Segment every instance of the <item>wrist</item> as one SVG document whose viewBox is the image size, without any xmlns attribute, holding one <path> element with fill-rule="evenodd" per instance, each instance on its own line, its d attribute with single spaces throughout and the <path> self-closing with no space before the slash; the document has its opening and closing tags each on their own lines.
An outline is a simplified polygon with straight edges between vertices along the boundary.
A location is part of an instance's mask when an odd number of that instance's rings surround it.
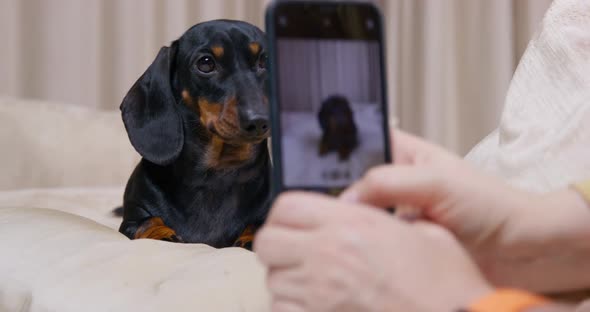
<svg viewBox="0 0 590 312">
<path fill-rule="evenodd" d="M 557 292 L 571 290 L 590 286 L 590 274 L 579 269 L 585 266 L 590 260 L 590 210 L 580 196 L 573 189 L 566 189 L 542 195 L 530 194 L 515 210 L 514 216 L 504 227 L 502 233 L 498 235 L 498 243 L 490 252 L 478 257 L 488 278 L 493 282 L 505 285 L 515 286 L 541 292 Z"/>
<path fill-rule="evenodd" d="M 457 309 L 458 306 L 460 309 L 454 311 L 469 312 L 479 312 L 477 311 L 471 310 L 471 306 L 475 303 L 495 293 L 496 289 L 486 282 L 475 287 L 461 287 L 460 289 L 461 291 L 455 299 L 454 308 Z"/>
<path fill-rule="evenodd" d="M 527 231 L 528 229 L 531 234 L 527 236 L 529 240 L 524 242 L 534 244 L 538 250 L 531 256 L 537 256 L 557 252 L 558 254 L 562 252 L 567 253 L 582 249 L 590 248 L 590 210 L 580 195 L 572 189 L 566 189 L 558 191 L 552 192 L 542 196 L 540 206 L 535 208 L 531 206 L 528 212 L 528 216 L 522 217 L 529 219 Z"/>
<path fill-rule="evenodd" d="M 498 237 L 497 250 L 513 257 L 538 257 L 548 254 L 556 254 L 552 251 L 561 252 L 572 246 L 590 246 L 590 210 L 577 192 L 570 188 L 545 194 L 529 194 L 521 197 L 511 218 L 507 221 Z"/>
</svg>

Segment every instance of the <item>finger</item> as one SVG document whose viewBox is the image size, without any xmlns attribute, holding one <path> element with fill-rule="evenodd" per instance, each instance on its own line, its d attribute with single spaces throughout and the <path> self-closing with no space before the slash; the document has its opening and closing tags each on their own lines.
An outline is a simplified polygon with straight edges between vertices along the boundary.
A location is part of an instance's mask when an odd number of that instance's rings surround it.
<svg viewBox="0 0 590 312">
<path fill-rule="evenodd" d="M 343 191 L 342 191 L 338 197 L 342 200 L 346 202 L 349 202 L 354 203 L 359 202 L 359 192 L 356 190 L 360 187 L 357 185 L 359 182 L 358 180 L 350 185 Z"/>
<path fill-rule="evenodd" d="M 420 221 L 412 223 L 412 227 L 430 237 L 446 240 L 454 240 L 454 236 L 450 231 L 443 227 L 434 223 L 429 222 L 425 221 Z"/>
<path fill-rule="evenodd" d="M 412 164 L 414 159 L 412 156 L 415 152 L 416 148 L 420 148 L 422 142 L 418 138 L 410 134 L 398 129 L 393 129 L 391 132 L 391 144 L 393 159 L 396 164 Z"/>
<path fill-rule="evenodd" d="M 306 297 L 305 288 L 305 283 L 307 279 L 303 271 L 302 267 L 296 267 L 292 268 L 286 268 L 270 269 L 267 276 L 267 286 L 274 299 L 287 300 L 297 302 L 303 302 Z"/>
<path fill-rule="evenodd" d="M 425 236 L 435 240 L 440 244 L 443 244 L 447 246 L 457 246 L 466 254 L 465 250 L 466 246 L 461 244 L 456 237 L 453 232 L 442 226 L 437 224 L 426 221 L 419 221 L 409 225 L 414 229 L 421 233 Z"/>
<path fill-rule="evenodd" d="M 393 160 L 395 164 L 406 165 L 414 164 L 420 161 L 416 158 L 422 155 L 437 155 L 437 157 L 445 157 L 452 154 L 442 148 L 416 136 L 410 134 L 398 129 L 393 129 L 391 135 Z"/>
<path fill-rule="evenodd" d="M 345 203 L 329 196 L 312 193 L 298 192 L 289 192 L 282 195 L 276 200 L 267 219 L 267 224 L 279 224 L 284 226 L 302 229 L 314 229 L 326 223 L 347 218 L 350 213 L 352 206 L 358 206 L 358 204 Z"/>
<path fill-rule="evenodd" d="M 268 225 L 259 230 L 254 240 L 253 249 L 262 263 L 270 267 L 283 267 L 296 266 L 302 263 L 304 255 L 304 248 L 307 234 L 303 232 L 283 227 L 271 226 Z"/>
<path fill-rule="evenodd" d="M 395 204 L 395 216 L 410 222 L 416 221 L 422 217 L 421 211 L 420 210 L 408 205 Z M 358 203 L 362 201 L 359 197 L 359 193 L 357 189 L 362 186 L 356 185 L 357 181 L 356 183 L 348 187 L 345 191 L 340 194 L 339 198 L 345 202 Z M 381 207 L 373 205 L 372 207 L 391 209 L 393 205 L 388 207 L 389 206 L 381 206 Z"/>
<path fill-rule="evenodd" d="M 437 172 L 424 167 L 406 166 L 397 166 L 387 165 L 371 169 L 367 174 L 348 189 L 342 194 L 341 199 L 348 201 L 355 201 L 383 208 L 399 205 L 407 205 L 420 208 L 425 207 L 435 202 L 445 190 L 445 181 Z"/>
<path fill-rule="evenodd" d="M 278 299 L 276 301 L 274 298 L 271 304 L 271 311 L 274 312 L 304 312 L 306 311 L 302 304 L 288 300 Z"/>
</svg>

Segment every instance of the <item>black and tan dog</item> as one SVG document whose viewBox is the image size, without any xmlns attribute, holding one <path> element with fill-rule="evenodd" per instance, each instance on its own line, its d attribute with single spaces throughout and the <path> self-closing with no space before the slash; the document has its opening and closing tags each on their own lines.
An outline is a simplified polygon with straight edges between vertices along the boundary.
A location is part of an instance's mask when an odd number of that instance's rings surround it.
<svg viewBox="0 0 590 312">
<path fill-rule="evenodd" d="M 163 47 L 151 65 L 132 87 L 121 104 L 122 117 L 132 145 L 143 157 L 130 177 L 124 194 L 123 219 L 119 231 L 131 239 L 146 238 L 189 243 L 204 243 L 216 247 L 243 245 L 250 239 L 254 230 L 263 223 L 269 207 L 269 178 L 270 162 L 267 149 L 268 125 L 268 102 L 266 94 L 266 67 L 265 38 L 262 30 L 245 22 L 221 20 L 196 24 L 168 47 Z"/>
<path fill-rule="evenodd" d="M 319 146 L 318 152 L 321 157 L 332 151 L 337 151 L 340 161 L 348 160 L 350 155 L 358 145 L 357 128 L 354 119 L 354 115 L 349 103 L 345 97 L 338 95 L 333 95 L 324 100 L 321 105 L 321 108 L 318 114 L 318 118 L 322 132 L 322 137 Z"/>
</svg>

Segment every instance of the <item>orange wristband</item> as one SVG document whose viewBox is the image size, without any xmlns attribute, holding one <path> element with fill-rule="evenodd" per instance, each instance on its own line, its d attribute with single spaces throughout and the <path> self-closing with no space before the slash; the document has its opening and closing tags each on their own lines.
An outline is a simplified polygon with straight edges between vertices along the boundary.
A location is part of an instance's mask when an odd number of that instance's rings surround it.
<svg viewBox="0 0 590 312">
<path fill-rule="evenodd" d="M 496 291 L 481 298 L 470 305 L 467 311 L 472 312 L 522 312 L 527 309 L 544 305 L 549 303 L 549 301 L 543 297 L 520 290 L 514 289 L 497 289 Z"/>
</svg>

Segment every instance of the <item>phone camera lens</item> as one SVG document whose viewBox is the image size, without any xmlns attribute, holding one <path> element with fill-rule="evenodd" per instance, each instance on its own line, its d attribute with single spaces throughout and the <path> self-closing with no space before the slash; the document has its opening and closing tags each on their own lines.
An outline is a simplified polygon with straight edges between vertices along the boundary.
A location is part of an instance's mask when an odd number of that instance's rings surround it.
<svg viewBox="0 0 590 312">
<path fill-rule="evenodd" d="M 367 21 L 366 19 L 366 26 L 368 30 L 372 30 L 374 29 L 375 25 L 374 21 L 372 19 L 368 19 Z"/>
</svg>

